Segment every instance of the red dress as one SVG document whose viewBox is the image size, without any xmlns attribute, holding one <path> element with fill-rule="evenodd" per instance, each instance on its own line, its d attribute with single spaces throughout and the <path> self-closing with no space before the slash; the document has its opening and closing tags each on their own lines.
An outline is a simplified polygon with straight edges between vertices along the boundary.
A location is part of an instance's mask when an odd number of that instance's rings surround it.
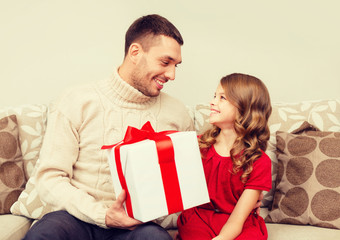
<svg viewBox="0 0 340 240">
<path fill-rule="evenodd" d="M 210 203 L 186 210 L 182 212 L 177 221 L 180 240 L 207 240 L 217 236 L 224 225 L 227 221 L 244 189 L 253 189 L 269 191 L 271 188 L 271 160 L 264 152 L 260 158 L 256 160 L 253 166 L 253 170 L 245 184 L 241 182 L 240 177 L 243 173 L 232 174 L 232 161 L 230 157 L 223 157 L 218 154 L 212 145 L 207 151 L 203 160 L 203 164 L 209 193 L 210 199 Z M 244 239 L 248 240 L 252 239 L 257 240 L 267 239 L 268 236 L 266 227 L 263 218 L 252 212 L 243 225 L 242 233 L 236 238 L 237 240 Z"/>
</svg>

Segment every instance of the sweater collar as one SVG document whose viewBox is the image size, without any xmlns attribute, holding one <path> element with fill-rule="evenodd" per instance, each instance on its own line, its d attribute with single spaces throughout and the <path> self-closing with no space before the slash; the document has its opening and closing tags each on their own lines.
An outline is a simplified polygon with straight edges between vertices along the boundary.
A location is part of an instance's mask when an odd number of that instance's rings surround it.
<svg viewBox="0 0 340 240">
<path fill-rule="evenodd" d="M 150 97 L 145 95 L 133 87 L 121 78 L 118 72 L 118 68 L 116 68 L 111 78 L 105 80 L 100 82 L 100 88 L 103 93 L 113 102 L 124 107 L 138 108 L 142 108 L 147 106 L 156 102 L 158 97 Z"/>
</svg>

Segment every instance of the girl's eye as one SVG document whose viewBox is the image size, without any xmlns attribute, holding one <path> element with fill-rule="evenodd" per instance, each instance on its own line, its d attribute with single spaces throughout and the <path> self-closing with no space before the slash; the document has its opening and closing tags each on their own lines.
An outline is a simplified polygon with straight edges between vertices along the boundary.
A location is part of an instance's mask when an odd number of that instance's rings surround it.
<svg viewBox="0 0 340 240">
<path fill-rule="evenodd" d="M 168 65 L 170 63 L 166 61 L 162 61 L 163 66 L 164 65 Z"/>
<path fill-rule="evenodd" d="M 227 99 L 223 96 L 219 97 L 224 100 L 225 100 Z"/>
</svg>

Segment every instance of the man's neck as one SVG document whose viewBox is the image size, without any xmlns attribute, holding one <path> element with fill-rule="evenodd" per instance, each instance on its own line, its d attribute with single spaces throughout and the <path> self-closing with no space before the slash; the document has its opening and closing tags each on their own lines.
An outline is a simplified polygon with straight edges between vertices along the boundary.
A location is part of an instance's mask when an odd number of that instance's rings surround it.
<svg viewBox="0 0 340 240">
<path fill-rule="evenodd" d="M 129 80 L 130 78 L 130 71 L 131 67 L 127 66 L 128 62 L 127 64 L 125 60 L 122 65 L 118 67 L 118 70 L 117 71 L 122 80 L 123 80 L 131 85 Z"/>
</svg>

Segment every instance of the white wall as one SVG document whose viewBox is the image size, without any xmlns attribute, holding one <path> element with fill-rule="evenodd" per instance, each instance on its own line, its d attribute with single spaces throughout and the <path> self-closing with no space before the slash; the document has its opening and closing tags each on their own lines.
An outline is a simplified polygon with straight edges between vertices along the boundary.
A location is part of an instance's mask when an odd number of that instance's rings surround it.
<svg viewBox="0 0 340 240">
<path fill-rule="evenodd" d="M 157 13 L 166 17 L 175 24 L 182 33 L 185 43 L 182 49 L 183 62 L 177 71 L 176 81 L 167 84 L 164 90 L 190 105 L 209 101 L 221 76 L 235 72 L 253 74 L 263 80 L 269 89 L 273 101 L 295 102 L 302 100 L 340 98 L 340 0 L 287 0 L 283 1 L 265 0 L 232 1 L 226 0 L 205 1 L 183 0 L 162 1 L 152 0 L 97 0 L 18 0 L 14 1 L 0 0 L 0 107 L 8 105 L 14 106 L 26 103 L 48 103 L 58 95 L 67 86 L 95 80 L 109 76 L 115 66 L 119 65 L 123 59 L 124 35 L 129 25 L 138 17 L 151 13 Z"/>
</svg>

